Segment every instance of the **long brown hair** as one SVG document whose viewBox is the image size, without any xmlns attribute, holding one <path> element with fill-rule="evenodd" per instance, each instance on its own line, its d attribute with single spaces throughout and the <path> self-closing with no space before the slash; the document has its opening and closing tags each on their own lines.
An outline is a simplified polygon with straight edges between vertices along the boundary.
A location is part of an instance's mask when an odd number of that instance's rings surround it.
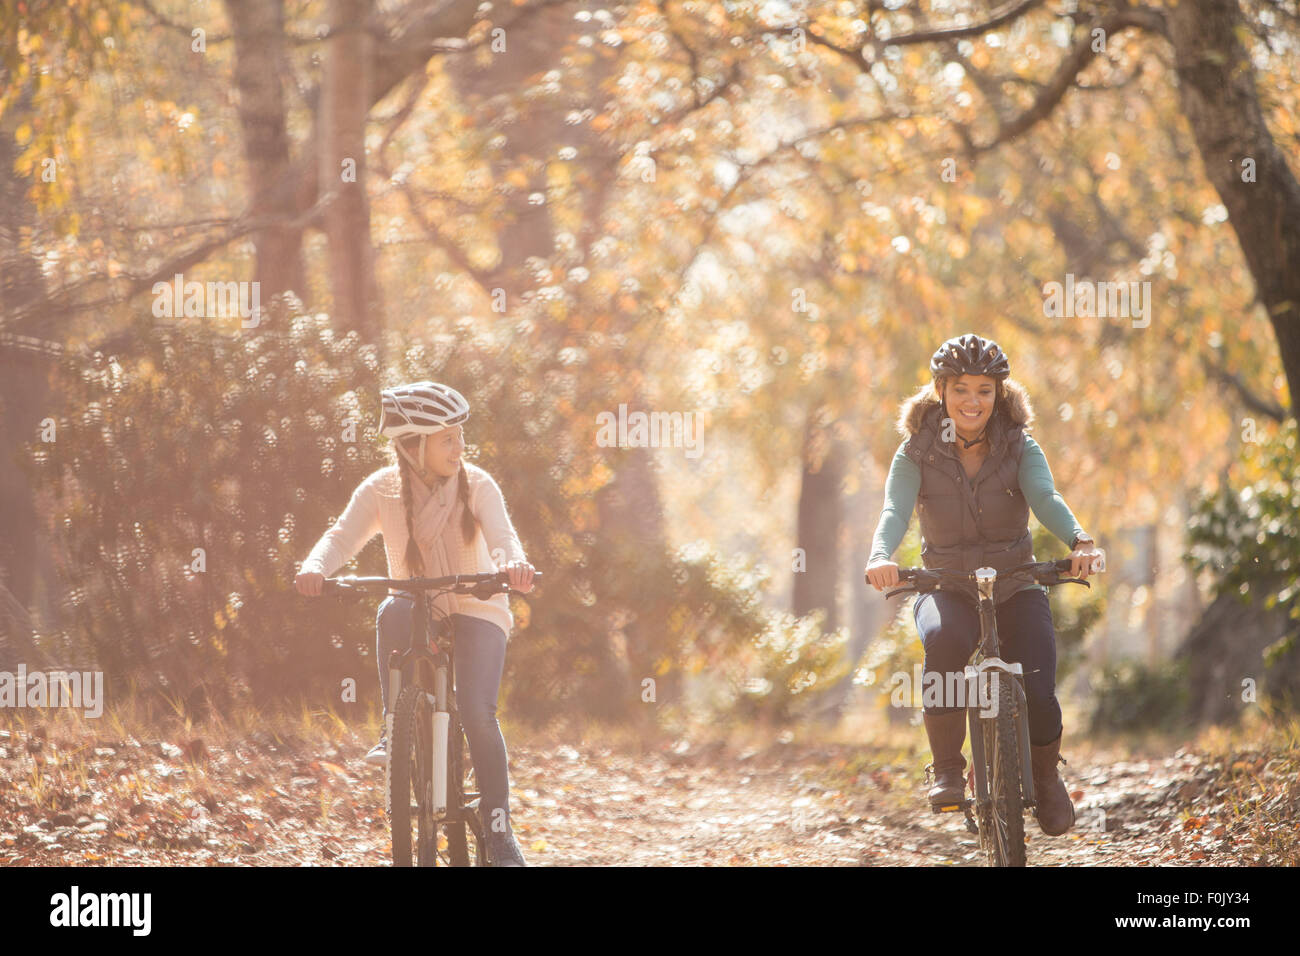
<svg viewBox="0 0 1300 956">
<path fill-rule="evenodd" d="M 413 577 L 423 576 L 425 572 L 422 554 L 415 538 L 413 527 L 413 499 L 411 467 L 405 456 L 395 452 L 400 474 L 400 490 L 408 536 L 405 556 L 408 569 Z M 478 531 L 479 523 L 469 507 L 469 485 L 463 460 L 458 470 L 458 497 L 463 505 L 462 524 L 462 538 L 465 543 L 473 541 Z M 414 449 L 407 445 L 407 449 L 413 456 L 418 450 L 418 441 Z"/>
</svg>

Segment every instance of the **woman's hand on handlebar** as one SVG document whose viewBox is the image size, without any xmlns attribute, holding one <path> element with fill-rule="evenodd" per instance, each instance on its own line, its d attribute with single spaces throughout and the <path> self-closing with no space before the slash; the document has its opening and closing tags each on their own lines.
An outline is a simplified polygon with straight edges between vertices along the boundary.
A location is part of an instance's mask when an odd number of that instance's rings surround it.
<svg viewBox="0 0 1300 956">
<path fill-rule="evenodd" d="M 301 572 L 296 576 L 295 583 L 296 588 L 301 595 L 316 597 L 321 595 L 325 578 L 323 574 L 312 572 Z"/>
<path fill-rule="evenodd" d="M 867 580 L 876 590 L 880 591 L 899 585 L 898 565 L 894 562 L 887 559 L 869 564 L 865 572 Z"/>
<path fill-rule="evenodd" d="M 1071 563 L 1070 575 L 1084 580 L 1088 578 L 1094 559 L 1099 555 L 1099 549 L 1095 541 L 1081 542 L 1078 548 L 1071 552 L 1069 556 Z"/>
<path fill-rule="evenodd" d="M 510 561 L 502 570 L 506 571 L 511 589 L 523 593 L 527 593 L 533 589 L 533 577 L 535 569 L 527 561 Z"/>
</svg>

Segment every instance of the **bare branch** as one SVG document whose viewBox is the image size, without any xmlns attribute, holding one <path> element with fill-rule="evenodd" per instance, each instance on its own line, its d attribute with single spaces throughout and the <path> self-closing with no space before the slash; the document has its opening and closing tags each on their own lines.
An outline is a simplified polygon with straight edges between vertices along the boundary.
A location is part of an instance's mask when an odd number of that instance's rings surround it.
<svg viewBox="0 0 1300 956">
<path fill-rule="evenodd" d="M 329 194 L 313 207 L 288 222 L 272 217 L 242 217 L 228 230 L 164 262 L 146 274 L 123 273 L 116 276 L 93 273 L 78 281 L 58 289 L 27 306 L 11 311 L 7 317 L 0 317 L 0 328 L 10 323 L 22 324 L 36 316 L 90 311 L 119 305 L 160 281 L 170 281 L 174 275 L 204 261 L 213 253 L 240 238 L 272 226 L 298 229 L 319 214 L 333 195 Z M 124 289 L 118 294 L 88 302 L 76 302 L 76 297 L 89 286 L 101 282 L 123 285 Z"/>
<path fill-rule="evenodd" d="M 935 42 L 949 42 L 981 35 L 1019 18 L 1042 4 L 1043 0 L 1016 0 L 995 13 L 988 19 L 972 25 L 935 28 L 889 37 L 872 36 L 868 41 L 856 48 L 842 47 L 810 31 L 807 37 L 809 41 L 837 52 L 862 63 L 862 52 L 869 45 L 878 53 L 889 46 L 901 46 Z M 868 17 L 867 22 L 870 30 L 870 21 Z"/>
<path fill-rule="evenodd" d="M 986 20 L 970 26 L 950 27 L 919 31 L 894 37 L 875 39 L 879 48 L 935 42 L 953 41 L 984 34 L 1020 17 L 1042 4 L 1043 0 L 1018 0 L 1005 6 Z"/>
<path fill-rule="evenodd" d="M 1044 86 L 1027 81 L 1038 90 L 1034 103 L 1015 117 L 1004 121 L 999 105 L 1001 98 L 992 87 L 991 82 L 1006 82 L 1004 78 L 983 77 L 953 50 L 951 55 L 963 64 L 998 114 L 1000 128 L 988 143 L 975 144 L 967 130 L 959 127 L 958 134 L 967 144 L 967 152 L 972 155 L 991 150 L 1020 136 L 1049 115 L 1072 88 L 1090 89 L 1077 83 L 1077 77 L 1096 55 L 1092 41 L 1092 30 L 1100 28 L 1108 38 L 1130 27 L 1168 36 L 1164 13 L 1150 8 L 1132 7 L 1112 13 L 1089 25 L 1085 36 L 1074 46 Z M 1022 16 L 1041 4 L 1041 0 L 1021 0 L 1008 6 L 989 19 L 973 26 L 920 31 L 888 39 L 874 38 L 868 42 L 877 49 L 898 45 L 954 40 L 986 32 Z M 849 58 L 860 71 L 870 76 L 871 69 L 861 55 L 867 44 L 854 48 L 845 47 L 810 32 L 808 40 Z M 1135 79 L 1136 73 L 1122 83 Z"/>
<path fill-rule="evenodd" d="M 462 271 L 477 283 L 485 296 L 490 296 L 490 274 L 474 266 L 460 247 L 423 214 L 412 187 L 405 182 L 397 184 L 407 202 L 411 214 L 423 233 L 426 241 L 436 246 Z M 382 151 L 376 154 L 376 168 L 388 181 L 392 181 L 392 174 L 384 160 Z"/>
<path fill-rule="evenodd" d="M 1274 402 L 1256 395 L 1242 380 L 1239 374 L 1231 372 L 1224 366 L 1202 354 L 1201 361 L 1207 375 L 1233 391 L 1247 408 L 1281 423 L 1290 417 L 1289 412 L 1281 406 Z"/>
<path fill-rule="evenodd" d="M 1000 124 L 997 134 L 988 142 L 976 147 L 979 152 L 989 151 L 1020 136 L 1051 114 L 1070 89 L 1076 86 L 1077 77 L 1096 55 L 1093 49 L 1091 34 L 1093 29 L 1100 28 L 1108 39 L 1130 26 L 1164 35 L 1165 30 L 1163 14 L 1153 11 L 1131 9 L 1110 15 L 1093 25 L 1058 66 L 1031 106 L 1008 122 Z"/>
<path fill-rule="evenodd" d="M 373 19 L 331 27 L 322 25 L 310 35 L 298 34 L 286 29 L 280 34 L 287 45 L 300 46 L 319 44 L 348 33 L 366 32 L 381 38 L 385 35 L 381 21 Z M 128 0 L 128 3 L 145 11 L 157 25 L 190 36 L 200 25 L 196 23 L 180 23 L 168 17 L 156 8 L 151 0 Z M 234 38 L 232 34 L 214 34 L 205 30 L 204 44 L 213 45 L 228 42 Z"/>
</svg>

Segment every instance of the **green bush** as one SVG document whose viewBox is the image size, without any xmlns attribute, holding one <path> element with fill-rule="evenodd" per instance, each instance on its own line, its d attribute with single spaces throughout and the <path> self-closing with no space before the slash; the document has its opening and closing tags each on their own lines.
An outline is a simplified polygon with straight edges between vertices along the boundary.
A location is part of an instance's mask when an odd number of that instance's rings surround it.
<svg viewBox="0 0 1300 956">
<path fill-rule="evenodd" d="M 1271 438 L 1258 444 L 1251 471 L 1259 476 L 1236 487 L 1229 485 L 1203 497 L 1197 504 L 1188 529 L 1189 550 L 1184 559 L 1195 571 L 1213 569 L 1219 577 L 1219 593 L 1236 592 L 1253 599 L 1257 594 L 1267 607 L 1286 606 L 1293 618 L 1300 620 L 1300 537 L 1300 463 L 1296 420 L 1288 419 Z M 1273 580 L 1279 573 L 1284 576 L 1280 587 L 1275 586 Z M 1258 587 L 1264 580 L 1271 583 L 1266 589 Z"/>
<path fill-rule="evenodd" d="M 1136 730 L 1174 730 L 1182 723 L 1189 700 L 1188 666 L 1185 660 L 1178 660 L 1155 668 L 1133 661 L 1126 661 L 1103 672 L 1094 684 L 1093 705 L 1090 722 L 1091 732 L 1126 732 Z"/>
<path fill-rule="evenodd" d="M 1260 685 L 1273 703 L 1287 710 L 1300 709 L 1300 655 L 1295 644 L 1300 631 L 1300 448 L 1295 419 L 1288 419 L 1270 438 L 1247 447 L 1254 451 L 1243 464 L 1248 475 L 1236 486 L 1229 484 L 1200 499 L 1189 522 L 1187 564 L 1195 571 L 1213 570 L 1217 579 L 1217 595 L 1231 595 L 1247 604 L 1259 602 L 1265 609 L 1284 609 L 1290 622 L 1289 632 L 1264 651 L 1265 672 Z"/>
</svg>

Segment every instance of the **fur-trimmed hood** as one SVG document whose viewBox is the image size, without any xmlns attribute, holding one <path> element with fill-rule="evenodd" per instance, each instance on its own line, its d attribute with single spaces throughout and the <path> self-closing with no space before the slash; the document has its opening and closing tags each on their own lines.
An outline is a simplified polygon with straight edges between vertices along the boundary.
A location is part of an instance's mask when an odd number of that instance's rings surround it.
<svg viewBox="0 0 1300 956">
<path fill-rule="evenodd" d="M 941 402 L 934 397 L 932 385 L 925 385 L 901 404 L 897 422 L 898 433 L 906 440 L 919 432 L 927 414 L 933 410 L 941 410 Z M 1004 380 L 1005 394 L 1005 408 L 1011 424 L 1027 427 L 1032 424 L 1034 414 L 1026 389 L 1011 377 Z"/>
</svg>

